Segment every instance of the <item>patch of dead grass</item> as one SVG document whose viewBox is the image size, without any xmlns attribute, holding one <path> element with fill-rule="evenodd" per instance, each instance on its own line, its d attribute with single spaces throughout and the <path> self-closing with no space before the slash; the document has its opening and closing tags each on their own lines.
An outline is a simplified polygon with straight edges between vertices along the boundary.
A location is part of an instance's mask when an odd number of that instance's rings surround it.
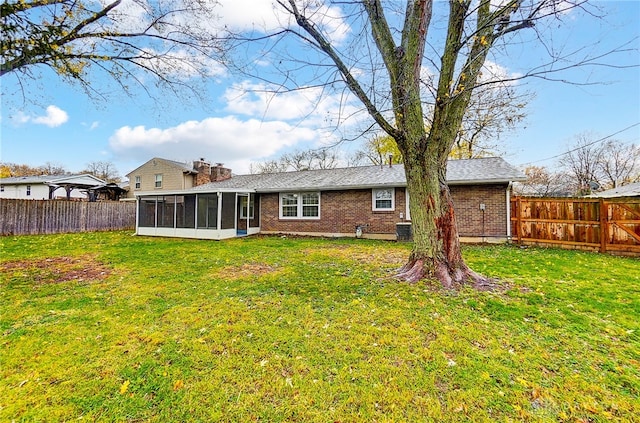
<svg viewBox="0 0 640 423">
<path fill-rule="evenodd" d="M 30 259 L 5 262 L 0 264 L 0 272 L 8 276 L 27 278 L 31 279 L 35 284 L 48 284 L 61 283 L 71 281 L 77 281 L 79 282 L 105 280 L 111 273 L 111 269 L 91 255 L 82 255 L 84 256 L 69 257 L 65 256 L 59 257 L 47 258 L 36 260 Z"/>
</svg>

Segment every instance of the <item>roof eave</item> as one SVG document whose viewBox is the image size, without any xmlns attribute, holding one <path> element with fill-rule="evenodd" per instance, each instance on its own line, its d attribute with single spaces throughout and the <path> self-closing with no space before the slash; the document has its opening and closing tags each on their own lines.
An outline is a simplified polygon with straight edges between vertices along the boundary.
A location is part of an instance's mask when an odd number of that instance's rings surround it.
<svg viewBox="0 0 640 423">
<path fill-rule="evenodd" d="M 524 181 L 526 180 L 526 178 L 518 177 L 508 178 L 484 179 L 479 179 L 455 180 L 447 181 L 447 185 L 480 185 L 504 183 L 507 184 L 511 182 Z"/>
<path fill-rule="evenodd" d="M 406 187 L 406 182 L 387 182 L 389 183 L 369 184 L 347 185 L 337 185 L 315 186 L 306 186 L 286 188 L 260 188 L 256 189 L 256 192 L 270 193 L 277 192 L 313 191 L 330 191 L 347 190 L 372 189 L 382 187 Z"/>
<path fill-rule="evenodd" d="M 253 193 L 257 192 L 253 189 L 245 188 L 222 188 L 202 190 L 196 190 L 192 189 L 178 190 L 145 191 L 135 192 L 133 193 L 135 197 L 148 196 L 157 196 L 176 195 L 199 194 L 203 194 L 219 192 L 223 193 L 227 192 L 246 193 Z"/>
</svg>

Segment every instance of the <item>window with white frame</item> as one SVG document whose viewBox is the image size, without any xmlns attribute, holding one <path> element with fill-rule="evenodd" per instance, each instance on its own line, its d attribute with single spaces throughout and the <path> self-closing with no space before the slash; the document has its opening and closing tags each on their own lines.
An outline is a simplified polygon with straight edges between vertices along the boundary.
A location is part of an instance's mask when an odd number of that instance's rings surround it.
<svg viewBox="0 0 640 423">
<path fill-rule="evenodd" d="M 249 196 L 244 196 L 240 198 L 240 218 L 245 219 L 249 218 L 250 219 L 254 219 L 254 200 L 253 195 L 249 200 Z"/>
<path fill-rule="evenodd" d="M 300 193 L 280 193 L 280 218 L 285 219 L 320 219 L 320 192 L 302 192 Z"/>
<path fill-rule="evenodd" d="M 372 207 L 373 211 L 391 211 L 395 209 L 395 193 L 394 188 L 383 188 L 379 189 L 372 189 Z"/>
<path fill-rule="evenodd" d="M 32 186 L 28 185 L 26 187 L 26 195 L 29 196 L 31 195 L 31 187 Z"/>
<path fill-rule="evenodd" d="M 161 174 L 156 174 L 155 177 L 155 188 L 162 188 L 162 180 L 163 175 Z"/>
<path fill-rule="evenodd" d="M 141 187 L 141 176 L 135 176 L 135 189 L 140 189 Z"/>
</svg>

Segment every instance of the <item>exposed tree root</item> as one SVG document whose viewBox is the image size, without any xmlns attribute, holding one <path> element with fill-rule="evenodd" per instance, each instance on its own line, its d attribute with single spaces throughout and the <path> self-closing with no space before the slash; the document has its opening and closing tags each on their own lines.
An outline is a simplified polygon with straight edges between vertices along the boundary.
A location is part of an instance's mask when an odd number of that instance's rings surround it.
<svg viewBox="0 0 640 423">
<path fill-rule="evenodd" d="M 446 289 L 460 289 L 465 286 L 470 286 L 476 289 L 484 291 L 493 291 L 501 288 L 501 284 L 496 280 L 491 279 L 477 273 L 464 264 L 460 266 L 453 268 L 443 261 L 434 261 L 422 259 L 411 259 L 393 275 L 395 279 L 410 283 L 416 283 L 424 279 L 432 279 L 436 280 Z"/>
<path fill-rule="evenodd" d="M 424 261 L 421 259 L 410 261 L 400 268 L 394 276 L 394 278 L 405 281 L 411 283 L 415 283 L 421 280 L 425 277 L 424 265 Z"/>
</svg>

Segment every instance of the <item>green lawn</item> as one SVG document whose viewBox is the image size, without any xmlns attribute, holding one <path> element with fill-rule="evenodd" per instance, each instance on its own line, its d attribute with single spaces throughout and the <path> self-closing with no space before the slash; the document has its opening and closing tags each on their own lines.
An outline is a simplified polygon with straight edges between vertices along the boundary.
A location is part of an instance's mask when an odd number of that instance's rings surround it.
<svg viewBox="0 0 640 423">
<path fill-rule="evenodd" d="M 409 254 L 410 245 L 377 241 L 253 237 L 219 242 L 135 237 L 126 232 L 0 238 L 1 295 L 0 300 L 0 421 L 150 421 L 154 422 L 213 421 L 377 422 L 542 421 L 638 421 L 640 413 L 640 260 L 553 249 L 524 249 L 506 246 L 465 247 L 464 255 L 473 269 L 509 284 L 505 292 L 447 292 L 430 283 L 406 284 L 389 279 L 392 270 L 400 266 Z"/>
</svg>

